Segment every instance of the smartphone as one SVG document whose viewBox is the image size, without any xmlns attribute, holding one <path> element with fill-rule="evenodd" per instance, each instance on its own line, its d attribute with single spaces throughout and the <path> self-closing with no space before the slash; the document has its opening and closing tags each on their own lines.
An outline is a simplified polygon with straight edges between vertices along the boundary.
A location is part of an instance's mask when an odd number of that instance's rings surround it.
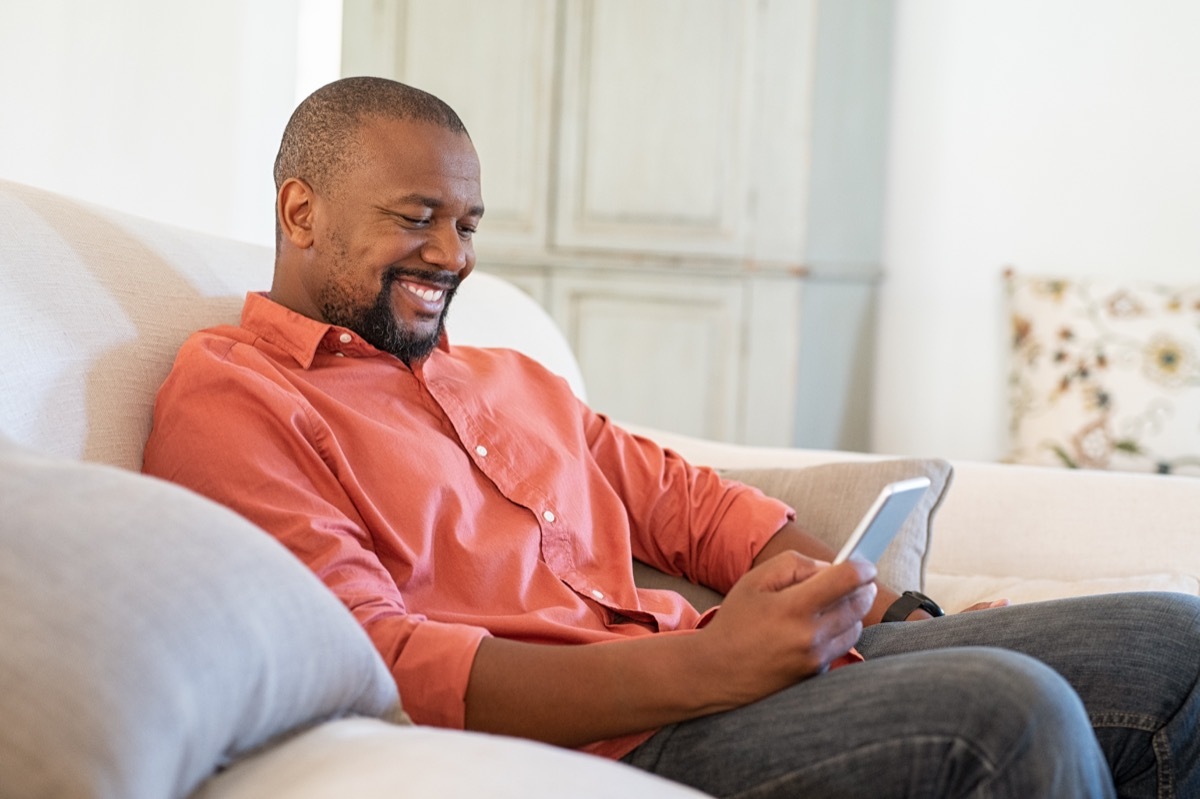
<svg viewBox="0 0 1200 799">
<path fill-rule="evenodd" d="M 922 476 L 891 483 L 884 487 L 862 520 L 847 540 L 833 562 L 840 563 L 853 556 L 876 562 L 919 503 L 931 483 L 930 478 Z"/>
</svg>

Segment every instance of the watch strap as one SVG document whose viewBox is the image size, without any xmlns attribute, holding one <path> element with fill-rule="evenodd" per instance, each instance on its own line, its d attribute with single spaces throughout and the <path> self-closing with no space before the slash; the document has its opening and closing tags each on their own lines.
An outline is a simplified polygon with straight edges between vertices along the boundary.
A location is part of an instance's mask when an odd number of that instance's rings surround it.
<svg viewBox="0 0 1200 799">
<path fill-rule="evenodd" d="M 905 591 L 899 598 L 888 607 L 882 619 L 884 623 L 904 621 L 913 611 L 920 609 L 935 617 L 943 616 L 944 612 L 940 606 L 929 597 L 920 592 L 914 591 Z"/>
</svg>

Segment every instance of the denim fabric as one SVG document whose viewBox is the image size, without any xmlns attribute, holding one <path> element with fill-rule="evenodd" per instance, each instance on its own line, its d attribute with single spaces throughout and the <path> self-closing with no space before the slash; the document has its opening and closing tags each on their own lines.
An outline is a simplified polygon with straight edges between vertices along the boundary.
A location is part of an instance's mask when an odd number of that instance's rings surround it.
<svg viewBox="0 0 1200 799">
<path fill-rule="evenodd" d="M 1171 594 L 1123 594 L 1017 606 L 917 622 L 871 626 L 858 644 L 867 661 L 811 679 L 747 707 L 667 727 L 625 758 L 626 762 L 715 795 L 729 797 L 1113 797 L 1200 797 L 1200 598 Z"/>
</svg>

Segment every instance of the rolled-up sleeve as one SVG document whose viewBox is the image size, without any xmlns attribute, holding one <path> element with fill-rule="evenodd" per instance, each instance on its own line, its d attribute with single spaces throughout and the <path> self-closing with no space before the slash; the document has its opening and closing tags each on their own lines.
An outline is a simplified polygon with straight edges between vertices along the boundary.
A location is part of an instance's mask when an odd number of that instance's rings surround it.
<svg viewBox="0 0 1200 799">
<path fill-rule="evenodd" d="M 748 570 L 763 547 L 794 515 L 793 509 L 753 487 L 723 479 L 712 469 L 691 465 L 678 454 L 644 438 L 631 434 L 601 415 L 580 406 L 587 419 L 589 447 L 628 510 L 634 557 L 665 572 L 683 576 L 724 593 Z"/>
</svg>

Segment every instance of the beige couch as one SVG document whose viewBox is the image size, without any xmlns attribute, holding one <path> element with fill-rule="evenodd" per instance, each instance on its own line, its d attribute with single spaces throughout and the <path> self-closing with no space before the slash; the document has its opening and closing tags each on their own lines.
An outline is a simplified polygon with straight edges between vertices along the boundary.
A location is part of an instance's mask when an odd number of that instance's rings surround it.
<svg viewBox="0 0 1200 799">
<path fill-rule="evenodd" d="M 0 654 L 0 701 L 18 702 L 0 715 L 27 721 L 0 731 L 0 774 L 21 767 L 31 785 L 48 779 L 54 796 L 188 795 L 209 797 L 440 796 L 671 796 L 688 792 L 620 766 L 527 742 L 405 726 L 387 673 L 360 631 L 272 540 L 250 546 L 236 580 L 221 559 L 254 533 L 195 496 L 136 475 L 155 391 L 184 337 L 194 329 L 236 319 L 244 292 L 269 286 L 272 260 L 269 250 L 159 225 L 19 185 L 0 182 L 0 441 L 0 598 L 27 606 L 0 621 L 0 633 L 42 645 L 36 666 Z M 1065 471 L 959 461 L 923 556 L 925 589 L 953 610 L 995 595 L 1019 601 L 1113 590 L 1162 589 L 1198 593 L 1200 570 L 1200 481 L 1186 478 Z M 521 348 L 564 376 L 582 396 L 586 389 L 570 350 L 547 316 L 518 289 L 486 273 L 486 265 L 464 284 L 449 323 L 454 341 Z M 728 468 L 799 467 L 838 461 L 872 460 L 871 455 L 722 445 L 634 427 L 700 463 Z M 117 690 L 80 720 L 75 702 L 135 673 L 144 668 L 136 703 Z M 273 597 L 285 592 L 329 622 L 315 632 L 293 623 Z M 59 717 L 76 731 L 76 750 L 49 753 L 57 734 Z M 302 644 L 330 655 L 329 662 L 297 665 Z M 157 666 L 168 643 L 179 667 L 168 679 Z M 246 683 L 237 699 L 214 698 L 215 686 Z M 48 624 L 43 603 L 27 601 L 36 592 L 61 605 Z M 194 538 L 218 527 L 207 550 L 185 551 Z M 139 565 L 140 552 L 150 551 L 170 562 Z M 57 641 L 71 644 L 73 655 L 55 656 Z M 221 706 L 223 728 L 205 713 Z M 235 641 L 226 629 L 245 622 Z M 105 672 L 100 656 L 115 658 Z"/>
</svg>

